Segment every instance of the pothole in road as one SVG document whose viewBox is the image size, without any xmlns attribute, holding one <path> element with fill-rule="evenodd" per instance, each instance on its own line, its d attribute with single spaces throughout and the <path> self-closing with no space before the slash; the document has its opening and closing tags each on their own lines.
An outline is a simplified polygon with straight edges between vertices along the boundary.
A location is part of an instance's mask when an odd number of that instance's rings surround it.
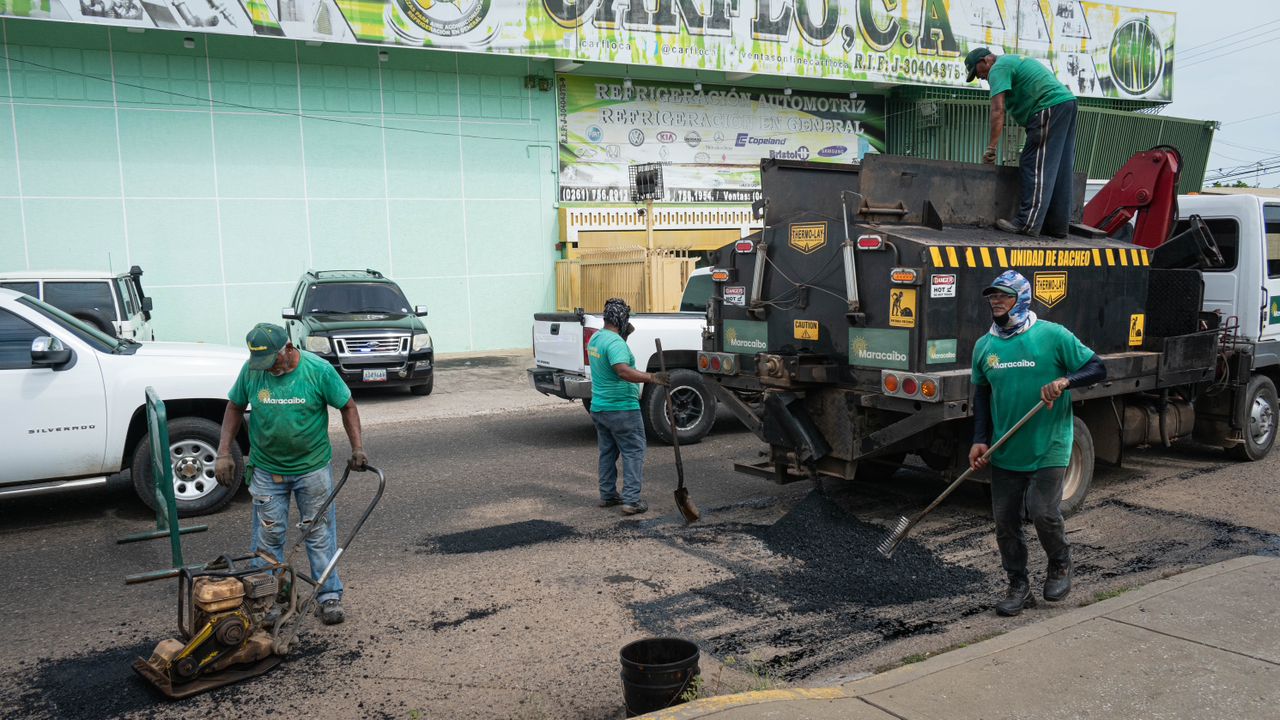
<svg viewBox="0 0 1280 720">
<path fill-rule="evenodd" d="M 545 520 L 530 520 L 519 522 L 492 526 L 438 536 L 429 536 L 418 542 L 420 552 L 437 552 L 443 554 L 466 554 L 499 551 L 532 545 L 571 539 L 578 536 L 577 531 L 563 523 Z"/>
</svg>

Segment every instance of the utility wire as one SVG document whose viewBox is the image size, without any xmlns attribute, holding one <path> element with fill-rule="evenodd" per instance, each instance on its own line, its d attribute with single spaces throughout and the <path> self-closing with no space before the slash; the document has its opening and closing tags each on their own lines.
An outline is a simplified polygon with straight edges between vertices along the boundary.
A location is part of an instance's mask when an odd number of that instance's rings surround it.
<svg viewBox="0 0 1280 720">
<path fill-rule="evenodd" d="M 1244 47 L 1240 47 L 1234 50 L 1208 55 L 1194 60 L 1188 63 L 1182 64 L 1176 67 L 1183 70 L 1216 60 L 1241 52 L 1254 49 L 1270 43 L 1280 41 L 1280 35 L 1249 46 Z"/>
<path fill-rule="evenodd" d="M 1234 41 L 1237 37 L 1238 33 L 1231 33 L 1197 45 L 1184 48 L 1179 52 L 1186 53 L 1191 52 L 1207 46 L 1216 44 L 1225 41 Z M 1280 19 L 1276 19 L 1254 27 L 1253 30 L 1259 30 L 1267 27 L 1271 25 L 1280 24 Z"/>
<path fill-rule="evenodd" d="M 1254 27 L 1243 34 L 1228 35 L 1190 48 L 1175 49 L 1175 53 L 1178 59 L 1189 59 L 1213 53 L 1220 47 L 1228 47 L 1252 40 L 1276 32 L 1268 27 L 1280 23 L 1280 18 Z"/>
</svg>

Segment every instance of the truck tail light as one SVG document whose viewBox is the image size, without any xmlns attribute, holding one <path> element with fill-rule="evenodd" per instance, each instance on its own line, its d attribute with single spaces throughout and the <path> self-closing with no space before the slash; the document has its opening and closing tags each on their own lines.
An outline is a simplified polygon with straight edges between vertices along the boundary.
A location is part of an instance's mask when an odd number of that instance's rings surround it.
<svg viewBox="0 0 1280 720">
<path fill-rule="evenodd" d="M 732 274 L 729 269 L 714 269 L 711 273 L 712 280 L 716 282 L 727 282 L 732 278 Z"/>
<path fill-rule="evenodd" d="M 702 353 L 698 353 L 698 365 L 700 370 L 707 370 L 709 366 L 709 360 L 707 355 Z"/>
<path fill-rule="evenodd" d="M 901 386 L 903 394 L 913 396 L 918 392 L 918 383 L 916 378 L 907 376 L 902 382 Z"/>
<path fill-rule="evenodd" d="M 926 399 L 934 399 L 937 395 L 937 385 L 935 381 L 931 379 L 925 379 L 920 386 L 920 394 Z"/>
<path fill-rule="evenodd" d="M 897 394 L 899 387 L 899 381 L 896 375 L 890 374 L 885 374 L 883 380 L 883 385 L 886 392 L 892 394 Z"/>
<path fill-rule="evenodd" d="M 735 374 L 737 369 L 736 357 L 733 353 L 699 352 L 697 356 L 699 370 L 703 372 L 728 375 Z"/>
<path fill-rule="evenodd" d="M 936 376 L 905 373 L 900 374 L 886 370 L 882 370 L 882 390 L 885 395 L 893 397 L 914 399 L 935 402 L 940 402 L 940 379 Z"/>
<path fill-rule="evenodd" d="M 719 372 L 721 369 L 721 360 L 718 356 L 713 356 L 710 361 L 710 367 L 713 372 Z"/>
<path fill-rule="evenodd" d="M 722 371 L 727 374 L 731 374 L 735 372 L 735 366 L 736 364 L 733 356 L 725 356 L 722 361 L 721 365 Z"/>
<path fill-rule="evenodd" d="M 884 248 L 884 241 L 882 236 L 876 235 L 862 235 L 857 240 L 856 245 L 858 250 L 880 250 Z"/>
<path fill-rule="evenodd" d="M 583 330 L 583 364 L 589 366 L 588 346 L 592 337 L 597 331 L 597 329 L 584 327 Z"/>
</svg>

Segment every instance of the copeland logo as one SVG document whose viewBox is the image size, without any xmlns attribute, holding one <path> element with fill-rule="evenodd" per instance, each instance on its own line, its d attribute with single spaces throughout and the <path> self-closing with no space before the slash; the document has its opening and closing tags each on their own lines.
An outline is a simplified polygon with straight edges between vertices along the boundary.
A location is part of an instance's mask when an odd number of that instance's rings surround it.
<svg viewBox="0 0 1280 720">
<path fill-rule="evenodd" d="M 587 135 L 588 140 L 592 142 L 599 142 L 603 137 L 603 131 L 599 126 L 593 125 L 588 128 Z"/>
<path fill-rule="evenodd" d="M 630 131 L 628 135 L 628 139 L 631 145 L 639 147 L 645 143 L 645 135 L 643 131 L 637 128 Z"/>
<path fill-rule="evenodd" d="M 837 157 L 847 152 L 847 148 L 845 146 L 837 145 L 831 145 L 823 148 L 817 152 L 817 155 L 821 157 Z"/>
<path fill-rule="evenodd" d="M 794 151 L 785 151 L 769 150 L 769 157 L 772 159 L 797 160 L 806 160 L 810 157 L 810 152 L 807 146 L 801 146 Z"/>
<path fill-rule="evenodd" d="M 735 147 L 744 147 L 750 145 L 771 145 L 782 146 L 786 144 L 785 138 L 777 138 L 755 137 L 751 136 L 747 133 L 740 133 L 736 136 Z"/>
<path fill-rule="evenodd" d="M 675 142 L 677 140 L 677 136 L 674 132 L 668 131 L 661 131 L 656 135 L 656 139 L 661 143 L 668 144 Z"/>
<path fill-rule="evenodd" d="M 702 138 L 698 132 L 691 130 L 684 136 L 684 142 L 691 148 L 699 146 L 702 142 Z"/>
</svg>

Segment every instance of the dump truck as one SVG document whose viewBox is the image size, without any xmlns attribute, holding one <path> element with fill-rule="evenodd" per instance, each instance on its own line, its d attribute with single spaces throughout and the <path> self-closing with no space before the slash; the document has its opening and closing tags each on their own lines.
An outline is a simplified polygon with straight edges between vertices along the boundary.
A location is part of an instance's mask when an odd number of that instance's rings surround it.
<svg viewBox="0 0 1280 720">
<path fill-rule="evenodd" d="M 1031 282 L 1036 315 L 1067 327 L 1097 354 L 1108 370 L 1105 382 L 1072 390 L 1074 437 L 1062 508 L 1068 514 L 1081 507 L 1092 479 L 1095 460 L 1119 465 L 1129 448 L 1195 438 L 1247 461 L 1266 457 L 1275 441 L 1280 334 L 1280 200 L 1187 197 L 1181 208 L 1173 191 L 1180 159 L 1172 148 L 1157 148 L 1136 156 L 1087 209 L 1077 204 L 1072 217 L 1091 217 L 1108 231 L 1080 223 L 1062 240 L 1011 235 L 990 228 L 995 218 L 1013 216 L 1018 196 L 1018 169 L 872 154 L 856 167 L 768 159 L 762 162 L 763 199 L 755 207 L 764 229 L 714 253 L 713 295 L 698 365 L 718 398 L 768 446 L 759 459 L 736 463 L 735 469 L 784 483 L 805 479 L 854 479 L 888 475 L 911 454 L 948 479 L 964 471 L 972 436 L 972 355 L 975 343 L 991 326 L 990 309 L 980 292 L 1004 269 L 1017 269 Z M 760 392 L 763 401 L 751 407 L 735 399 L 743 392 Z M 1077 175 L 1075 198 L 1081 198 L 1084 178 Z"/>
</svg>

